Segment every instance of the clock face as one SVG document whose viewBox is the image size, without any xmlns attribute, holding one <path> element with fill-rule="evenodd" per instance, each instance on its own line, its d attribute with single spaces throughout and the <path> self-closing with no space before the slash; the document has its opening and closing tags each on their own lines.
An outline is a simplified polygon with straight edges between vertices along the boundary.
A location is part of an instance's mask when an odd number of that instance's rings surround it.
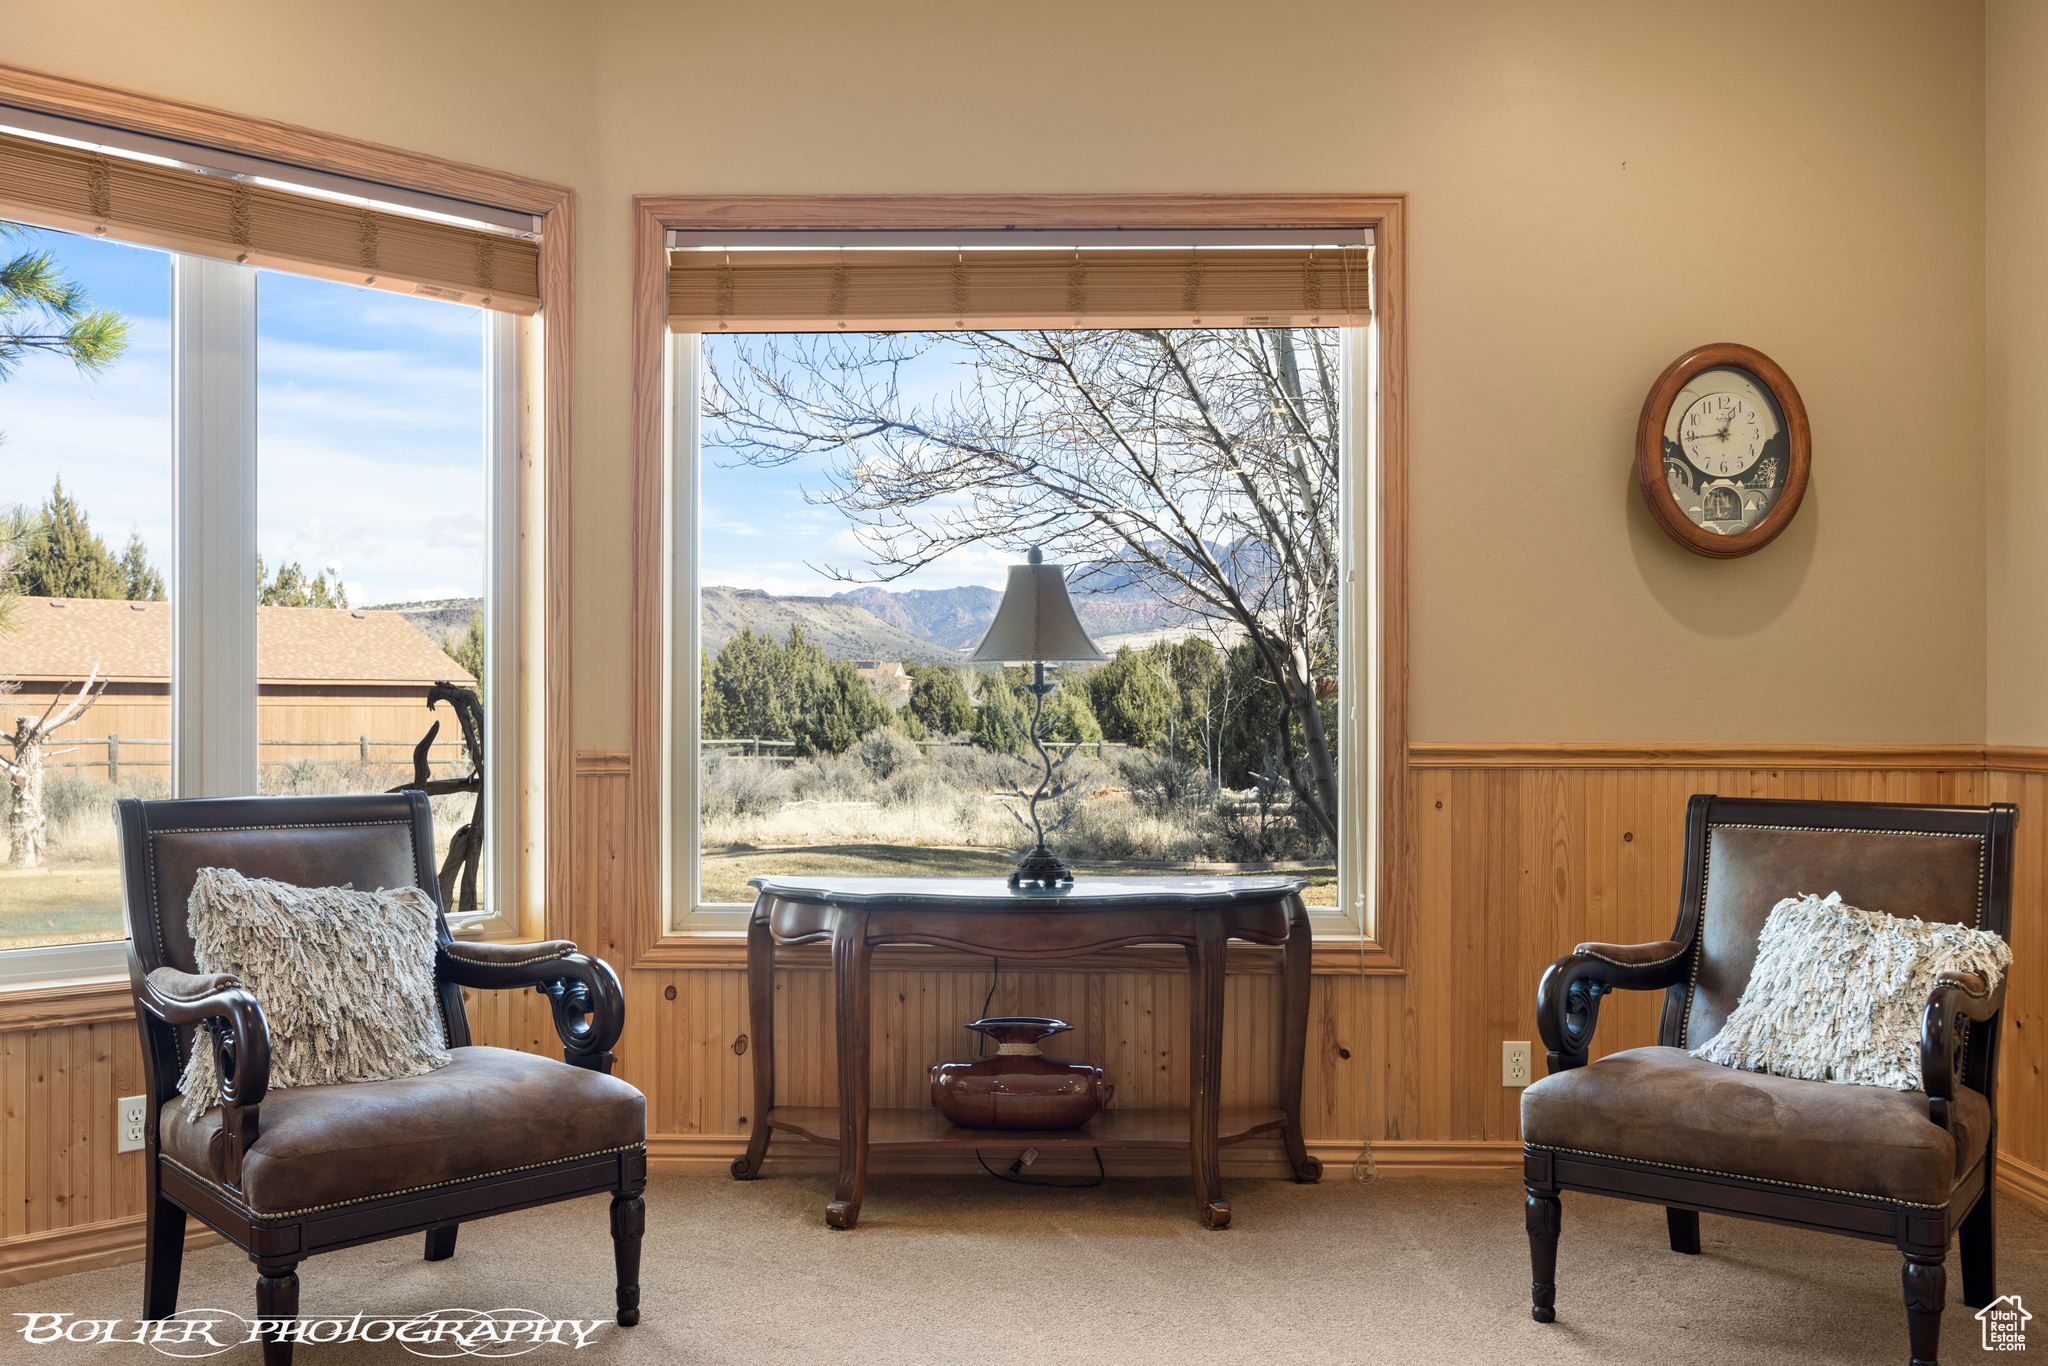
<svg viewBox="0 0 2048 1366">
<path fill-rule="evenodd" d="M 1789 469 L 1789 445 L 1783 416 L 1770 390 L 1746 370 L 1725 366 L 1703 370 L 1682 388 L 1671 403 L 1663 437 L 1665 480 L 1679 508 L 1697 526 L 1720 535 L 1734 535 L 1753 527 L 1769 513 L 1783 489 Z"/>
<path fill-rule="evenodd" d="M 1680 446 L 1694 467 L 1711 476 L 1743 475 L 1760 456 L 1764 442 L 1761 419 L 1754 408 L 1740 394 L 1725 392 L 1700 396 L 1686 411 L 1679 422 Z"/>
</svg>

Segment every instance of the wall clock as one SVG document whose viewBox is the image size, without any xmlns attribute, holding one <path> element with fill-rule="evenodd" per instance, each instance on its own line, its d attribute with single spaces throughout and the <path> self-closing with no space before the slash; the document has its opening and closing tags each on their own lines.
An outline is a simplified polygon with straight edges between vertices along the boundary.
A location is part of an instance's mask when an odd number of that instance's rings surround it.
<svg viewBox="0 0 2048 1366">
<path fill-rule="evenodd" d="M 1730 558 L 1753 553 L 1778 536 L 1796 514 L 1809 478 L 1810 434 L 1803 402 L 1785 371 L 1757 349 L 1732 342 L 1699 347 L 1674 360 L 1650 389 L 1639 418 L 1635 467 L 1640 488 L 1654 518 L 1678 543 L 1705 557 Z"/>
</svg>

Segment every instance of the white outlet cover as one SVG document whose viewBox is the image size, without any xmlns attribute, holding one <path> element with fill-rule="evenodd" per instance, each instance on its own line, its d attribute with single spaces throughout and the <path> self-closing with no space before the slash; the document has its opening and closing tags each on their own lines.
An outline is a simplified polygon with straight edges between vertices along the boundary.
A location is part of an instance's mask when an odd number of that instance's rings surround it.
<svg viewBox="0 0 2048 1366">
<path fill-rule="evenodd" d="M 141 1096 L 121 1097 L 117 1105 L 117 1152 L 139 1151 L 144 1148 L 145 1097 Z"/>
<path fill-rule="evenodd" d="M 1502 1047 L 1502 1083 L 1503 1087 L 1526 1088 L 1533 1081 L 1531 1044 L 1527 1041 L 1504 1041 Z"/>
</svg>

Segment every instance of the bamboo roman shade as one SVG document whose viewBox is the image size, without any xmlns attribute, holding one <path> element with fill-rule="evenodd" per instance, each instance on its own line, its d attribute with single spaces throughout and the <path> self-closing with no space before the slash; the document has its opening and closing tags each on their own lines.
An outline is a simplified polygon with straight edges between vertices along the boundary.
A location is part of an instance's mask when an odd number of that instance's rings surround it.
<svg viewBox="0 0 2048 1366">
<path fill-rule="evenodd" d="M 519 237 L 368 208 L 223 177 L 10 134 L 0 134 L 0 216 L 73 231 L 521 314 L 532 314 L 539 308 L 538 243 Z"/>
<path fill-rule="evenodd" d="M 1370 322 L 1370 251 L 1362 247 L 1334 247 L 1009 250 L 673 250 L 669 281 L 670 328 L 678 332 L 787 332 L 1042 328 L 1361 326 Z"/>
</svg>

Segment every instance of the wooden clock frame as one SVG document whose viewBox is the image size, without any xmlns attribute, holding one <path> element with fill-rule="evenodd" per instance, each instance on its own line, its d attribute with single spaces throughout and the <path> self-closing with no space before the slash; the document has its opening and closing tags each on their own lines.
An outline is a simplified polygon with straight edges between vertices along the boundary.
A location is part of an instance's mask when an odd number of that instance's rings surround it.
<svg viewBox="0 0 2048 1366">
<path fill-rule="evenodd" d="M 1635 470 L 1642 494 L 1654 518 L 1671 537 L 1693 553 L 1712 558 L 1734 558 L 1752 553 L 1773 541 L 1789 524 L 1803 499 L 1808 479 L 1810 459 L 1810 428 L 1802 399 L 1784 369 L 1754 347 L 1733 343 L 1716 343 L 1695 348 L 1676 359 L 1653 384 L 1641 410 L 1636 441 Z M 1733 535 L 1722 535 L 1694 523 L 1677 504 L 1664 477 L 1662 439 L 1669 411 L 1678 393 L 1695 377 L 1710 368 L 1742 368 L 1769 389 L 1782 414 L 1788 438 L 1788 467 L 1782 491 L 1773 509 L 1754 527 Z"/>
</svg>

